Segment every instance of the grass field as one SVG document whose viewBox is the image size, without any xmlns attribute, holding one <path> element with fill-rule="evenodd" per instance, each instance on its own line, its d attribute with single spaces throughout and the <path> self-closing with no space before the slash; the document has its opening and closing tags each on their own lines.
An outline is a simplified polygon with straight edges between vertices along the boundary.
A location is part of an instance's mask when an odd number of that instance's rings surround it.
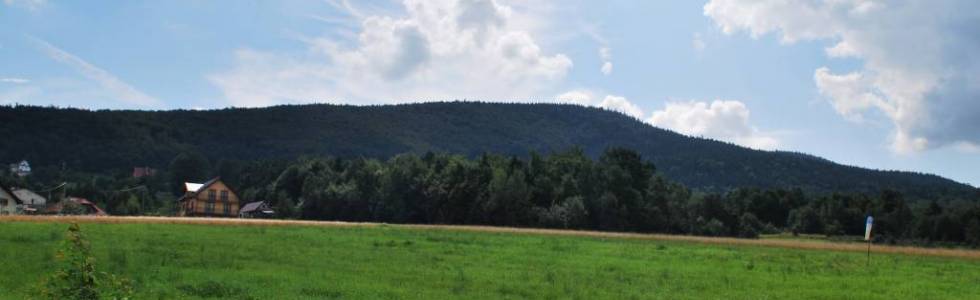
<svg viewBox="0 0 980 300">
<path fill-rule="evenodd" d="M 874 254 L 868 267 L 865 253 L 849 248 L 819 247 L 799 241 L 780 241 L 784 243 L 803 243 L 800 248 L 787 245 L 677 237 L 518 230 L 469 227 L 461 228 L 326 224 L 330 226 L 274 224 L 238 225 L 225 221 L 193 221 L 201 224 L 163 224 L 181 221 L 140 222 L 135 219 L 103 219 L 82 222 L 81 228 L 91 242 L 98 268 L 134 279 L 138 299 L 207 298 L 256 299 L 408 298 L 417 299 L 524 299 L 778 299 L 795 298 L 832 299 L 980 299 L 980 259 L 971 251 L 936 252 L 924 249 L 921 256 L 906 248 Z M 31 222 L 0 218 L 0 299 L 20 299 L 30 297 L 30 287 L 56 267 L 53 257 L 67 224 L 55 221 Z"/>
</svg>

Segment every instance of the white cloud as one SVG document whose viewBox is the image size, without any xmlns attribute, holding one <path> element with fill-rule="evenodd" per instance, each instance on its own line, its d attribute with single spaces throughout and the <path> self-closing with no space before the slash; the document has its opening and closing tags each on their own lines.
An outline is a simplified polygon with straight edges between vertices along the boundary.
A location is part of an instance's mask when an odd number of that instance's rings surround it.
<svg viewBox="0 0 980 300">
<path fill-rule="evenodd" d="M 663 110 L 655 111 L 647 121 L 653 125 L 673 130 L 686 135 L 706 137 L 731 142 L 751 148 L 769 150 L 778 147 L 780 143 L 773 135 L 762 132 L 749 123 L 750 113 L 748 108 L 741 101 L 723 100 L 716 100 L 710 103 L 693 101 L 687 102 L 668 102 Z"/>
<path fill-rule="evenodd" d="M 612 63 L 607 61 L 606 63 L 605 61 L 600 69 L 600 72 L 605 75 L 607 75 L 607 76 L 611 74 L 613 70 L 613 66 Z"/>
<path fill-rule="evenodd" d="M 600 101 L 598 101 L 593 91 L 582 89 L 577 89 L 556 96 L 556 101 L 562 103 L 575 104 L 585 106 L 593 106 L 617 112 L 639 119 L 643 119 L 644 113 L 641 108 L 624 97 L 615 95 L 607 95 Z"/>
<path fill-rule="evenodd" d="M 84 77 L 97 83 L 107 92 L 113 97 L 126 103 L 146 107 L 154 107 L 159 106 L 161 102 L 155 98 L 151 97 L 131 86 L 110 73 L 74 55 L 54 46 L 46 41 L 33 37 L 29 37 L 44 53 L 52 59 L 70 67 Z"/>
<path fill-rule="evenodd" d="M 852 119 L 860 119 L 868 111 L 878 111 L 893 123 L 892 150 L 905 153 L 940 147 L 980 143 L 980 64 L 980 15 L 980 2 L 968 0 L 933 1 L 917 0 L 884 2 L 867 0 L 789 1 L 713 0 L 704 6 L 704 14 L 714 20 L 723 32 L 730 34 L 744 29 L 756 38 L 773 32 L 780 34 L 783 44 L 804 40 L 817 40 L 830 42 L 825 51 L 829 58 L 848 57 L 860 59 L 864 64 L 860 70 L 837 74 L 825 67 L 815 70 L 814 77 L 817 87 L 840 114 Z"/>
<path fill-rule="evenodd" d="M 47 0 L 3 0 L 3 4 L 10 6 L 18 6 L 23 7 L 31 11 L 35 11 L 41 8 L 47 4 Z"/>
<path fill-rule="evenodd" d="M 584 106 L 589 106 L 594 105 L 593 100 L 593 92 L 586 90 L 574 90 L 558 95 L 556 98 L 557 102 L 561 103 L 576 104 Z"/>
<path fill-rule="evenodd" d="M 980 145 L 968 142 L 956 142 L 958 143 L 954 143 L 953 147 L 958 150 L 962 152 L 971 153 L 980 153 Z"/>
<path fill-rule="evenodd" d="M 779 147 L 781 143 L 773 133 L 763 132 L 750 124 L 750 111 L 742 102 L 730 100 L 716 100 L 710 103 L 693 101 L 687 102 L 668 102 L 663 110 L 655 111 L 647 119 L 643 119 L 645 115 L 644 110 L 623 96 L 607 95 L 600 101 L 596 101 L 595 92 L 585 89 L 578 89 L 561 94 L 556 97 L 557 102 L 599 107 L 605 109 L 622 113 L 655 126 L 666 128 L 686 135 L 706 137 L 730 142 L 751 148 L 769 150 Z"/>
<path fill-rule="evenodd" d="M 609 47 L 599 47 L 599 54 L 600 58 L 603 62 L 603 63 L 600 69 L 601 73 L 607 76 L 611 74 L 613 70 L 613 65 L 611 61 L 612 57 L 611 50 Z"/>
<path fill-rule="evenodd" d="M 699 33 L 694 33 L 693 37 L 692 38 L 692 48 L 697 51 L 699 52 L 705 49 L 706 48 L 706 44 L 702 38 L 701 34 Z"/>
<path fill-rule="evenodd" d="M 542 50 L 526 24 L 530 18 L 523 17 L 509 7 L 490 0 L 456 0 L 436 1 L 404 0 L 405 16 L 376 15 L 357 9 L 345 1 L 334 5 L 344 7 L 360 20 L 360 30 L 356 40 L 345 43 L 324 36 L 304 39 L 310 50 L 304 54 L 276 53 L 245 49 L 237 51 L 234 68 L 209 76 L 210 81 L 220 89 L 231 104 L 242 106 L 262 106 L 280 103 L 307 102 L 381 103 L 388 102 L 464 99 L 496 100 L 523 99 L 549 89 L 563 78 L 572 67 L 572 61 L 563 54 L 550 54 Z"/>
<path fill-rule="evenodd" d="M 608 95 L 596 106 L 606 109 L 619 112 L 638 119 L 642 118 L 644 114 L 641 108 L 627 100 L 625 97 L 612 95 Z"/>
<path fill-rule="evenodd" d="M 6 83 L 17 84 L 25 84 L 30 82 L 30 80 L 22 78 L 16 78 L 10 77 L 12 78 L 0 78 L 0 82 Z"/>
</svg>

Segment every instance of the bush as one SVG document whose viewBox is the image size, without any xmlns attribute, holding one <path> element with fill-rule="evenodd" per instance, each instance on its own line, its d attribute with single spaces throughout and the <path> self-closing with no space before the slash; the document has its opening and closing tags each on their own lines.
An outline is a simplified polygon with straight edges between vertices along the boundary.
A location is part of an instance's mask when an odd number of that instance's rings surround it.
<svg viewBox="0 0 980 300">
<path fill-rule="evenodd" d="M 700 235 L 709 236 L 726 236 L 727 232 L 725 225 L 720 221 L 716 219 L 712 219 L 701 226 L 698 232 Z M 699 220 L 699 223 L 703 222 L 703 220 Z"/>
<path fill-rule="evenodd" d="M 739 224 L 739 229 L 738 236 L 745 238 L 758 238 L 760 232 L 763 228 L 762 223 L 758 220 L 756 216 L 750 213 L 745 213 L 740 217 Z"/>
<path fill-rule="evenodd" d="M 61 265 L 52 275 L 41 282 L 38 293 L 42 299 L 78 299 L 82 300 L 99 299 L 129 299 L 132 295 L 131 281 L 127 279 L 103 272 L 97 272 L 95 265 L 96 259 L 91 256 L 89 243 L 82 234 L 78 224 L 71 224 L 60 249 L 56 254 L 56 258 Z"/>
</svg>

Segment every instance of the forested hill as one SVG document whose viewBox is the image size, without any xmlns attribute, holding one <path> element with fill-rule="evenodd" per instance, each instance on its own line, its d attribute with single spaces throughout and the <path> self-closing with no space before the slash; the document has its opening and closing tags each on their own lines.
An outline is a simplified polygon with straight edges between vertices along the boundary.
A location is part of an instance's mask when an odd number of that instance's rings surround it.
<svg viewBox="0 0 980 300">
<path fill-rule="evenodd" d="M 206 111 L 95 111 L 38 107 L 0 107 L 0 162 L 11 163 L 25 158 L 36 167 L 57 166 L 96 172 L 129 169 L 134 166 L 165 168 L 176 155 L 185 151 L 198 151 L 212 160 L 238 159 L 292 158 L 304 155 L 360 156 L 385 158 L 399 153 L 435 151 L 475 156 L 485 152 L 526 156 L 532 150 L 544 153 L 578 147 L 594 157 L 608 147 L 619 146 L 636 150 L 652 161 L 664 176 L 697 189 L 719 191 L 735 187 L 797 187 L 817 192 L 839 191 L 876 193 L 882 189 L 893 189 L 919 198 L 976 193 L 976 189 L 935 175 L 866 169 L 841 165 L 806 154 L 752 150 L 722 142 L 685 136 L 651 126 L 621 114 L 600 109 L 573 105 L 448 102 L 377 106 L 302 105 L 249 109 L 229 109 Z"/>
</svg>

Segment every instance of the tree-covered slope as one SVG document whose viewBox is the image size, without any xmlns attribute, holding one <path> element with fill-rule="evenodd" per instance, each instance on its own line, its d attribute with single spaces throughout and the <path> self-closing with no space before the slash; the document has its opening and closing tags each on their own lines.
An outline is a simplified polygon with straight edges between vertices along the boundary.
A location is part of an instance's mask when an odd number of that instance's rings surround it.
<svg viewBox="0 0 980 300">
<path fill-rule="evenodd" d="M 102 111 L 33 107 L 0 107 L 0 162 L 14 162 L 25 158 L 35 166 L 61 166 L 96 172 L 147 165 L 163 168 L 181 151 L 199 151 L 213 160 L 236 159 L 292 158 L 303 155 L 386 157 L 401 153 L 433 151 L 475 155 L 485 152 L 524 155 L 531 151 L 548 152 L 578 147 L 593 157 L 608 147 L 619 146 L 636 150 L 655 163 L 659 172 L 690 187 L 708 190 L 722 190 L 734 187 L 797 187 L 814 191 L 841 191 L 876 192 L 882 189 L 894 189 L 919 198 L 975 193 L 975 188 L 933 175 L 891 171 L 879 171 L 841 165 L 807 154 L 752 150 L 721 142 L 684 136 L 652 126 L 618 113 L 576 105 L 452 102 L 377 106 L 302 105 L 251 109 L 228 109 L 208 111 Z"/>
</svg>

